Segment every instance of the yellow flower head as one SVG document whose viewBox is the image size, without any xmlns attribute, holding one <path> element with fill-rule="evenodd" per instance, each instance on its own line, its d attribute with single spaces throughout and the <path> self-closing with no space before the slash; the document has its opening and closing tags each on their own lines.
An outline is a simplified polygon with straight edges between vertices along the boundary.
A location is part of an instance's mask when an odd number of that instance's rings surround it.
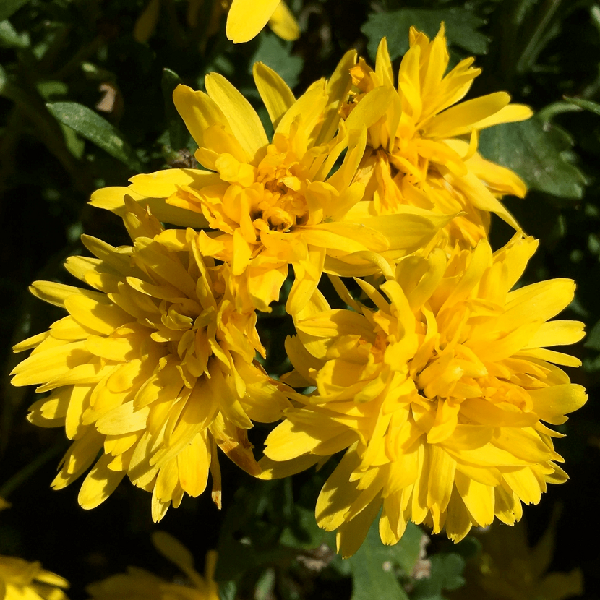
<svg viewBox="0 0 600 600">
<path fill-rule="evenodd" d="M 219 600 L 218 585 L 214 580 L 214 573 L 217 555 L 215 551 L 209 551 L 206 558 L 205 573 L 204 577 L 195 570 L 193 564 L 193 556 L 181 543 L 165 532 L 156 532 L 153 536 L 153 542 L 158 551 L 177 566 L 186 575 L 187 581 L 185 585 L 178 583 L 166 581 L 146 570 L 130 566 L 127 573 L 112 576 L 104 580 L 91 584 L 86 588 L 92 600 L 137 600 L 141 598 L 148 600 Z"/>
<path fill-rule="evenodd" d="M 283 385 L 271 380 L 254 359 L 256 353 L 265 354 L 257 334 L 255 312 L 239 310 L 231 289 L 229 268 L 201 255 L 197 235 L 192 229 L 163 230 L 161 224 L 137 203 L 127 198 L 124 220 L 134 245 L 115 248 L 95 238 L 83 236 L 83 243 L 96 258 L 70 257 L 65 264 L 69 272 L 98 291 L 37 280 L 30 289 L 39 298 L 67 309 L 69 315 L 54 323 L 48 331 L 17 344 L 15 352 L 33 348 L 32 354 L 14 369 L 13 385 L 38 385 L 37 392 L 52 392 L 30 408 L 29 421 L 44 427 L 63 426 L 73 442 L 52 485 L 57 490 L 71 483 L 95 462 L 80 491 L 79 502 L 87 510 L 106 500 L 126 473 L 134 484 L 152 493 L 152 516 L 159 521 L 171 503 L 178 507 L 184 492 L 196 497 L 206 489 L 209 470 L 213 480 L 213 499 L 220 506 L 220 479 L 217 447 L 249 473 L 259 472 L 246 433 L 253 421 L 274 422 L 288 403 Z"/>
<path fill-rule="evenodd" d="M 485 239 L 473 250 L 433 251 L 428 258 L 408 257 L 398 263 L 396 274 L 380 286 L 383 294 L 365 281 L 356 280 L 367 298 L 363 303 L 354 300 L 338 279 L 333 282 L 350 309 L 332 310 L 318 293 L 296 320 L 298 336 L 287 340 L 288 354 L 295 369 L 286 381 L 295 386 L 317 386 L 313 395 L 296 397 L 303 407 L 287 411 L 285 420 L 267 437 L 263 477 L 283 476 L 303 469 L 328 456 L 347 448 L 344 458 L 325 484 L 317 501 L 316 514 L 320 527 L 338 531 L 338 544 L 344 557 L 356 551 L 381 507 L 380 532 L 383 543 L 395 544 L 402 535 L 408 520 L 429 525 L 437 533 L 444 527 L 449 538 L 460 541 L 473 525 L 488 526 L 496 517 L 511 525 L 522 516 L 521 503 L 537 503 L 547 484 L 564 482 L 567 476 L 554 462 L 563 460 L 554 450 L 551 437 L 559 435 L 542 423 L 562 424 L 566 414 L 585 404 L 586 392 L 555 365 L 579 366 L 579 360 L 546 347 L 575 343 L 583 336 L 583 323 L 552 319 L 573 300 L 574 282 L 559 278 L 512 290 L 538 244 L 531 238 L 515 237 L 506 247 L 493 254 Z"/>
<path fill-rule="evenodd" d="M 438 34 L 430 43 L 426 35 L 411 27 L 409 37 L 410 47 L 401 62 L 396 84 L 385 37 L 380 43 L 374 71 L 362 59 L 351 69 L 352 85 L 347 101 L 339 108 L 350 130 L 360 123 L 368 127 L 368 147 L 356 180 L 368 182 L 366 196 L 379 214 L 393 213 L 405 203 L 446 213 L 466 212 L 447 227 L 450 240 L 472 246 L 486 236 L 489 212 L 495 212 L 517 230 L 518 224 L 497 199 L 504 194 L 525 195 L 525 185 L 514 172 L 483 159 L 477 152 L 478 130 L 502 123 L 522 120 L 531 117 L 531 110 L 523 105 L 509 104 L 510 96 L 502 91 L 457 104 L 467 93 L 480 70 L 472 66 L 473 58 L 464 59 L 446 74 L 449 58 L 443 24 Z"/>
<path fill-rule="evenodd" d="M 255 81 L 274 126 L 273 140 L 269 141 L 257 113 L 239 91 L 223 77 L 213 73 L 206 77 L 206 93 L 181 85 L 174 91 L 174 102 L 198 146 L 195 157 L 206 170 L 176 169 L 134 177 L 130 188 L 110 188 L 94 193 L 91 204 L 120 211 L 126 194 L 143 203 L 152 198 L 164 221 L 191 226 L 208 226 L 212 231 L 199 233 L 199 248 L 203 254 L 230 264 L 238 295 L 260 310 L 269 310 L 269 304 L 277 299 L 290 264 L 294 267 L 296 278 L 288 299 L 288 312 L 295 313 L 309 300 L 324 270 L 344 275 L 352 264 L 352 275 L 360 275 L 357 266 L 373 270 L 364 253 L 380 253 L 391 260 L 425 245 L 454 215 L 437 215 L 412 207 L 405 207 L 393 215 L 376 216 L 368 213 L 368 203 L 361 202 L 365 186 L 352 182 L 365 149 L 366 129 L 358 128 L 350 136 L 343 124 L 339 127 L 336 96 L 347 75 L 347 65 L 343 64 L 329 82 L 317 81 L 297 100 L 282 79 L 265 65 L 257 63 L 254 68 Z M 334 166 L 344 151 L 346 155 L 335 173 Z"/>
<path fill-rule="evenodd" d="M 0 599 L 5 600 L 68 600 L 62 588 L 68 588 L 68 582 L 63 578 L 42 568 L 39 562 L 29 562 L 15 557 L 0 556 Z"/>
</svg>

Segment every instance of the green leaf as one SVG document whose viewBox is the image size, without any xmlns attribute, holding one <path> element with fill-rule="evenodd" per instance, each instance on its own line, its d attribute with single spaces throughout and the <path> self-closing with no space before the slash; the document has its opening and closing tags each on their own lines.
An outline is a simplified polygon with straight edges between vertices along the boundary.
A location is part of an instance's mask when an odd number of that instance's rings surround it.
<svg viewBox="0 0 600 600">
<path fill-rule="evenodd" d="M 0 5 L 0 21 L 7 19 L 12 16 L 15 12 L 30 0 L 1 0 Z"/>
<path fill-rule="evenodd" d="M 313 549 L 319 547 L 323 542 L 328 541 L 332 543 L 331 545 L 335 546 L 334 536 L 319 527 L 316 522 L 314 511 L 300 506 L 294 506 L 292 516 L 289 523 L 283 530 L 280 538 L 279 543 L 285 546 L 306 549 Z"/>
<path fill-rule="evenodd" d="M 274 34 L 264 32 L 260 35 L 258 48 L 250 63 L 250 73 L 254 62 L 262 62 L 277 72 L 284 80 L 290 88 L 294 88 L 298 83 L 298 79 L 303 66 L 303 61 L 300 57 L 291 55 L 290 51 L 291 47 L 291 43 L 282 41 Z"/>
<path fill-rule="evenodd" d="M 107 121 L 89 108 L 74 102 L 51 102 L 46 104 L 51 114 L 61 123 L 69 127 L 86 139 L 90 141 L 133 170 L 140 171 L 141 167 L 139 162 L 132 149 L 122 137 L 122 134 Z"/>
<path fill-rule="evenodd" d="M 374 58 L 381 38 L 386 36 L 391 59 L 393 60 L 404 54 L 409 48 L 408 34 L 411 26 L 427 34 L 431 39 L 438 33 L 441 23 L 445 22 L 447 39 L 450 45 L 454 45 L 474 54 L 487 54 L 489 39 L 477 29 L 484 24 L 484 20 L 474 15 L 471 10 L 464 8 L 439 9 L 435 10 L 404 8 L 393 12 L 371 13 L 361 30 L 368 37 L 368 49 L 370 56 Z"/>
<path fill-rule="evenodd" d="M 524 179 L 528 187 L 554 196 L 572 199 L 582 198 L 586 181 L 582 173 L 570 162 L 573 143 L 572 139 L 564 130 L 549 122 L 545 122 L 537 116 L 522 122 L 502 124 L 485 130 L 481 132 L 479 147 L 481 154 L 486 158 L 513 170 Z"/>
<path fill-rule="evenodd" d="M 374 519 L 366 538 L 360 548 L 348 561 L 351 566 L 353 581 L 353 589 L 352 600 L 371 600 L 375 597 L 379 600 L 396 600 L 409 599 L 398 580 L 397 566 L 401 568 L 406 575 L 410 575 L 419 557 L 422 533 L 416 525 L 409 523 L 406 532 L 399 542 L 393 546 L 386 546 L 380 541 L 378 519 Z"/>
<path fill-rule="evenodd" d="M 465 581 L 462 575 L 466 561 L 459 554 L 453 553 L 447 554 L 438 554 L 431 557 L 431 574 L 429 578 L 416 581 L 410 600 L 443 600 L 441 593 L 444 590 L 452 591 L 457 589 L 464 585 Z"/>
<path fill-rule="evenodd" d="M 600 350 L 600 319 L 594 325 L 590 331 L 588 332 L 584 346 L 593 350 Z"/>
<path fill-rule="evenodd" d="M 173 101 L 173 92 L 178 85 L 182 83 L 178 74 L 168 68 L 164 68 L 161 81 L 161 86 L 165 103 L 165 111 L 171 148 L 176 152 L 187 147 L 187 143 L 190 136 L 183 120 L 175 108 Z"/>
<path fill-rule="evenodd" d="M 30 38 L 27 32 L 19 33 L 17 32 L 8 20 L 0 21 L 0 47 L 15 48 L 27 48 L 30 44 Z"/>
<path fill-rule="evenodd" d="M 596 114 L 596 115 L 600 116 L 600 104 L 588 100 L 577 98 L 563 97 L 566 101 L 580 108 L 591 112 Z"/>
</svg>

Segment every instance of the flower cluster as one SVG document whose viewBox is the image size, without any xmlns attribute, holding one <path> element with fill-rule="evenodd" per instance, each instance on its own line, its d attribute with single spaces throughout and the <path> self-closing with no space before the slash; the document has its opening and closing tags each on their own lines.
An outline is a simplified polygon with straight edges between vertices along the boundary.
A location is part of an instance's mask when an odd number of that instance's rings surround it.
<svg viewBox="0 0 600 600">
<path fill-rule="evenodd" d="M 211 473 L 214 502 L 220 503 L 219 449 L 249 474 L 264 478 L 289 476 L 344 451 L 344 457 L 323 487 L 315 508 L 318 524 L 336 532 L 343 556 L 355 553 L 381 508 L 380 533 L 385 544 L 397 543 L 409 521 L 424 523 L 458 541 L 475 525 L 488 526 L 496 517 L 509 525 L 521 519 L 523 503 L 537 503 L 548 484 L 567 480 L 551 439 L 559 435 L 548 426 L 560 424 L 586 401 L 585 391 L 555 365 L 578 366 L 579 360 L 548 348 L 575 343 L 584 335 L 581 322 L 552 319 L 573 300 L 574 283 L 566 279 L 516 287 L 538 243 L 525 235 L 501 202 L 503 194 L 525 195 L 525 185 L 516 174 L 481 157 L 477 150 L 480 129 L 528 118 L 532 112 L 502 92 L 461 102 L 479 72 L 468 58 L 446 73 L 449 60 L 443 26 L 434 40 L 411 28 L 410 45 L 395 77 L 385 39 L 380 44 L 374 69 L 350 50 L 328 80 L 315 81 L 298 99 L 275 71 L 257 62 L 253 77 L 275 132 L 270 139 L 250 102 L 220 74 L 208 74 L 204 92 L 180 85 L 173 100 L 198 147 L 194 156 L 202 168 L 172 169 L 133 177 L 129 186 L 95 191 L 90 204 L 121 215 L 134 245 L 114 248 L 94 238 L 82 238 L 94 258 L 69 257 L 66 269 L 96 291 L 47 282 L 34 282 L 33 294 L 69 312 L 46 332 L 19 343 L 15 350 L 35 349 L 14 371 L 14 385 L 35 385 L 51 394 L 31 406 L 30 421 L 41 426 L 63 426 L 73 443 L 52 486 L 65 487 L 95 463 L 82 485 L 79 502 L 89 509 L 106 499 L 124 476 L 152 494 L 152 514 L 156 521 L 185 494 L 202 494 Z M 279 379 L 267 375 L 256 358 L 266 354 L 256 331 L 257 316 L 281 298 L 286 279 L 292 279 L 285 306 L 297 330 L 285 345 L 293 370 Z M 256 462 L 247 434 L 255 422 L 268 423 L 283 419 L 267 438 L 264 458 Z M 492 212 L 516 230 L 512 241 L 494 253 L 487 238 Z M 329 278 L 344 308 L 332 308 L 318 286 L 326 273 Z M 248 2 L 233 0 L 229 24 L 246 14 Z M 279 2 L 263 2 L 262 27 Z"/>
</svg>

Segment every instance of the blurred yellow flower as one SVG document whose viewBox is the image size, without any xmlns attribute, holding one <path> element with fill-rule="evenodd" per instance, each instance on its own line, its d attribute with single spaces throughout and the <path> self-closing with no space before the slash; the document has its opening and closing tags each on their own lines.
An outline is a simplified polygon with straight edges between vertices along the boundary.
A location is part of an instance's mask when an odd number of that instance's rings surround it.
<svg viewBox="0 0 600 600">
<path fill-rule="evenodd" d="M 178 506 L 185 492 L 196 497 L 205 490 L 209 471 L 212 476 L 214 501 L 220 507 L 221 491 L 218 448 L 243 469 L 255 475 L 259 470 L 246 435 L 255 420 L 267 423 L 278 419 L 287 403 L 285 386 L 270 379 L 255 360 L 255 353 L 265 354 L 256 330 L 256 314 L 238 305 L 231 289 L 229 268 L 201 255 L 197 233 L 190 229 L 164 230 L 158 220 L 137 203 L 127 198 L 124 221 L 134 245 L 115 248 L 93 237 L 82 236 L 83 243 L 96 258 L 76 256 L 66 260 L 66 270 L 98 291 L 93 291 L 47 281 L 35 281 L 30 290 L 41 299 L 66 309 L 69 315 L 54 323 L 48 330 L 16 345 L 14 351 L 35 350 L 13 370 L 15 386 L 38 385 L 37 392 L 52 392 L 32 405 L 28 420 L 42 427 L 64 426 L 72 444 L 52 485 L 56 490 L 67 486 L 94 463 L 79 492 L 79 503 L 88 510 L 105 501 L 126 474 L 135 485 L 152 492 L 152 517 L 158 522 L 171 504 Z"/>
<path fill-rule="evenodd" d="M 453 600 L 478 600 L 482 598 L 489 600 L 562 600 L 583 594 L 583 574 L 578 567 L 567 573 L 555 572 L 547 573 L 554 553 L 555 531 L 557 511 L 548 528 L 533 549 L 528 546 L 526 528 L 523 521 L 511 528 L 502 527 L 495 524 L 486 532 L 477 537 L 482 542 L 482 551 L 466 572 L 466 585 L 448 595 Z"/>
<path fill-rule="evenodd" d="M 298 25 L 286 4 L 279 0 L 232 0 L 227 19 L 226 32 L 227 38 L 236 43 L 247 42 L 256 36 L 265 26 L 268 21 L 275 33 L 280 37 L 286 40 L 294 40 L 298 38 L 300 33 Z"/>
<path fill-rule="evenodd" d="M 383 543 L 394 544 L 402 537 L 408 520 L 429 525 L 437 533 L 443 529 L 454 542 L 463 538 L 473 525 L 488 526 L 496 517 L 511 525 L 522 516 L 522 503 L 538 503 L 548 483 L 562 483 L 568 477 L 555 462 L 564 460 L 554 451 L 552 437 L 561 436 L 542 423 L 559 424 L 566 422 L 565 414 L 581 407 L 587 399 L 584 387 L 570 383 L 566 374 L 552 363 L 578 367 L 580 360 L 546 347 L 571 344 L 584 337 L 582 322 L 552 319 L 573 300 L 575 284 L 569 279 L 554 279 L 512 290 L 538 244 L 533 239 L 516 236 L 507 246 L 493 254 L 486 239 L 473 250 L 434 251 L 426 258 L 411 256 L 400 261 L 379 291 L 365 281 L 356 281 L 368 299 L 363 303 L 354 300 L 338 278 L 332 280 L 341 297 L 353 310 L 331 309 L 319 292 L 296 318 L 297 337 L 288 338 L 286 346 L 294 371 L 283 380 L 294 386 L 317 386 L 314 394 L 295 396 L 301 407 L 288 410 L 284 421 L 268 436 L 262 465 L 264 478 L 287 476 L 347 448 L 346 454 L 321 491 L 316 508 L 317 523 L 326 530 L 337 530 L 338 547 L 344 557 L 353 554 L 361 544 L 371 523 L 383 505 L 379 526 Z"/>
<path fill-rule="evenodd" d="M 396 85 L 386 39 L 382 39 L 378 49 L 374 71 L 362 58 L 351 70 L 352 84 L 339 108 L 350 130 L 360 126 L 368 126 L 368 145 L 356 179 L 367 184 L 366 199 L 371 200 L 376 214 L 392 214 L 401 206 L 408 204 L 436 210 L 445 214 L 461 212 L 465 213 L 448 225 L 449 238 L 473 246 L 487 234 L 489 212 L 494 212 L 517 230 L 519 225 L 498 200 L 504 194 L 524 196 L 526 189 L 522 180 L 513 172 L 483 159 L 477 152 L 479 130 L 498 124 L 526 119 L 532 114 L 528 106 L 509 104 L 510 96 L 504 91 L 458 103 L 467 93 L 480 70 L 471 66 L 474 58 L 464 59 L 446 75 L 449 59 L 443 24 L 438 34 L 431 43 L 426 35 L 411 27 L 409 37 L 410 47 L 401 62 Z"/>
<path fill-rule="evenodd" d="M 156 532 L 153 536 L 153 542 L 158 551 L 177 566 L 185 575 L 187 580 L 185 584 L 166 581 L 146 570 L 135 567 L 129 567 L 127 573 L 115 575 L 103 580 L 89 585 L 86 590 L 94 600 L 219 600 L 218 587 L 214 579 L 214 573 L 217 555 L 215 551 L 209 551 L 206 558 L 205 573 L 204 577 L 195 570 L 193 564 L 193 556 L 183 545 L 170 535 L 165 532 Z"/>
<path fill-rule="evenodd" d="M 366 213 L 367 203 L 361 202 L 365 186 L 352 182 L 366 145 L 366 129 L 358 128 L 350 135 L 343 124 L 339 124 L 336 95 L 348 76 L 348 64 L 343 63 L 328 83 L 322 80 L 316 82 L 297 100 L 283 80 L 265 65 L 258 63 L 253 66 L 255 82 L 275 129 L 273 140 L 269 141 L 259 117 L 245 97 L 222 76 L 214 73 L 206 77 L 206 93 L 181 85 L 174 91 L 174 102 L 198 146 L 195 157 L 206 170 L 175 169 L 134 177 L 129 188 L 108 188 L 94 192 L 91 203 L 97 206 L 121 212 L 126 194 L 143 203 L 151 198 L 159 219 L 170 223 L 209 227 L 212 231 L 199 233 L 199 248 L 203 254 L 230 264 L 238 295 L 260 310 L 267 311 L 271 302 L 279 298 L 280 289 L 292 264 L 296 277 L 288 299 L 287 311 L 294 314 L 309 300 L 324 270 L 341 275 L 378 271 L 364 255 L 375 252 L 393 260 L 428 243 L 455 214 L 439 215 L 413 207 L 400 207 L 394 215 L 373 215 Z M 334 166 L 344 151 L 346 156 L 333 174 Z"/>
<path fill-rule="evenodd" d="M 29 562 L 15 557 L 0 556 L 0 600 L 68 600 L 62 588 L 68 588 L 68 582 L 63 578 L 42 568 L 39 562 Z"/>
<path fill-rule="evenodd" d="M 279 0 L 233 0 L 227 17 L 226 32 L 227 37 L 235 43 L 247 42 L 259 34 L 268 22 L 274 33 L 284 40 L 292 41 L 297 39 L 300 34 L 299 27 L 293 15 L 285 3 Z M 196 28 L 199 22 L 208 20 L 209 24 L 205 31 L 205 38 L 212 36 L 219 30 L 219 23 L 222 16 L 229 6 L 227 0 L 211 0 L 212 6 L 205 6 L 210 3 L 206 0 L 188 0 L 187 25 L 191 28 Z M 134 38 L 139 42 L 146 43 L 154 33 L 159 22 L 161 7 L 161 0 L 150 0 L 136 21 L 133 32 Z M 202 48 L 206 43 L 206 39 L 202 42 Z"/>
</svg>

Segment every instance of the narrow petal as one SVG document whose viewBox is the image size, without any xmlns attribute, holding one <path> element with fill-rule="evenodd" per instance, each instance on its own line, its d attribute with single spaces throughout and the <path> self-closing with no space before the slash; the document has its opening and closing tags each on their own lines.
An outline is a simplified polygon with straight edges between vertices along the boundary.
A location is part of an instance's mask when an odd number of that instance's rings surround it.
<svg viewBox="0 0 600 600">
<path fill-rule="evenodd" d="M 219 107 L 225 115 L 234 135 L 251 159 L 263 148 L 268 144 L 267 137 L 259 117 L 248 101 L 229 81 L 219 74 L 211 73 L 205 77 L 206 88 L 210 97 Z M 253 11 L 258 12 L 257 2 L 252 2 Z M 233 6 L 241 0 L 234 0 Z"/>
<path fill-rule="evenodd" d="M 233 0 L 228 14 L 226 28 L 226 34 L 227 38 L 235 43 L 243 43 L 248 41 L 255 37 L 264 27 L 273 14 L 278 5 L 281 0 Z"/>
</svg>

